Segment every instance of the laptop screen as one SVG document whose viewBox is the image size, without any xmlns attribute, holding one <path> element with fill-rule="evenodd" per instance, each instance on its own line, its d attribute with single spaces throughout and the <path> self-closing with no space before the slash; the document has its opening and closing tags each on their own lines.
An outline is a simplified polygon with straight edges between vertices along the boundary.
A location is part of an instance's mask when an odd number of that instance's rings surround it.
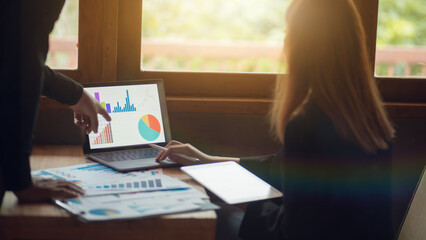
<svg viewBox="0 0 426 240">
<path fill-rule="evenodd" d="M 159 84 L 152 83 L 112 86 L 85 87 L 85 90 L 97 100 L 104 107 L 111 117 L 112 120 L 108 122 L 100 115 L 98 115 L 99 126 L 98 127 L 98 133 L 89 133 L 88 138 L 90 149 L 100 149 L 122 147 L 140 145 L 151 143 L 162 143 L 166 142 L 166 131 L 164 127 L 163 115 L 161 103 L 166 101 L 160 101 Z"/>
</svg>

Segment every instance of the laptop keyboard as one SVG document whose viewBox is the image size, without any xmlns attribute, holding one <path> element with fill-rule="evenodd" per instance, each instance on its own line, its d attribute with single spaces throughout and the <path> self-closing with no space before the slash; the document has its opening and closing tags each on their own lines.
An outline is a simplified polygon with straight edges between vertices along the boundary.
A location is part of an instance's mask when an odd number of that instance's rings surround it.
<svg viewBox="0 0 426 240">
<path fill-rule="evenodd" d="M 111 162 L 119 161 L 132 160 L 148 158 L 154 158 L 159 154 L 160 150 L 152 148 L 145 148 L 147 149 L 142 149 L 126 151 L 109 152 L 103 153 L 97 153 L 92 155 L 100 158 L 106 161 Z"/>
</svg>

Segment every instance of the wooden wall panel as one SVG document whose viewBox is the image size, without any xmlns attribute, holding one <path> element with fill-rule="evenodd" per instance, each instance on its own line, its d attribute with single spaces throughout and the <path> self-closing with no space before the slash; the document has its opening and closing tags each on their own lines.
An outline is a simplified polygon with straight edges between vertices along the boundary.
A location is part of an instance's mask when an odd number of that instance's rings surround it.
<svg viewBox="0 0 426 240">
<path fill-rule="evenodd" d="M 377 78 L 379 89 L 383 97 L 384 101 L 388 102 L 413 103 L 426 103 L 426 79 L 416 78 L 406 78 L 402 79 L 398 78 Z"/>
<path fill-rule="evenodd" d="M 102 62 L 101 81 L 107 82 L 110 81 L 116 81 L 117 69 L 117 57 L 118 23 L 118 0 L 107 0 L 103 2 L 102 0 L 104 13 L 103 18 L 103 30 L 102 37 L 103 35 L 102 58 Z"/>
<path fill-rule="evenodd" d="M 126 0 L 124 1 L 119 1 L 118 10 L 118 36 L 117 75 L 117 80 L 135 80 L 140 72 L 141 50 L 141 42 L 142 0 Z"/>
<path fill-rule="evenodd" d="M 102 26 L 103 12 L 100 7 L 102 0 L 85 0 L 79 2 L 79 31 L 78 40 L 79 44 L 78 67 L 81 73 L 81 82 L 98 82 L 101 80 L 102 62 L 102 45 L 103 41 L 102 34 Z"/>
<path fill-rule="evenodd" d="M 79 43 L 78 68 L 81 73 L 81 83 L 108 81 L 115 81 L 117 52 L 117 23 L 118 13 L 117 8 L 118 4 L 118 0 L 86 0 L 80 1 L 79 8 Z"/>
</svg>

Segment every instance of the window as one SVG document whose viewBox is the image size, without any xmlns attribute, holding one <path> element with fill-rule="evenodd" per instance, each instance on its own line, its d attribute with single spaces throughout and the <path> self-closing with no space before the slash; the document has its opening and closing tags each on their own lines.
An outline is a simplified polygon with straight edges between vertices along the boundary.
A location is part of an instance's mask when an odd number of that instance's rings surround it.
<svg viewBox="0 0 426 240">
<path fill-rule="evenodd" d="M 54 28 L 49 37 L 49 50 L 46 62 L 46 65 L 48 65 L 52 68 L 59 69 L 77 69 L 78 49 L 78 14 L 79 0 L 67 0 L 62 10 L 58 20 L 55 24 Z"/>
<path fill-rule="evenodd" d="M 213 72 L 277 72 L 284 38 L 285 16 L 286 9 L 290 0 L 265 0 L 260 2 L 256 0 L 216 0 L 212 1 L 198 0 L 144 0 L 142 6 L 142 36 L 141 69 L 146 70 L 202 71 Z"/>
<path fill-rule="evenodd" d="M 82 83 L 116 81 L 136 79 L 164 79 L 169 111 L 175 112 L 244 113 L 262 114 L 266 112 L 271 100 L 271 93 L 275 83 L 277 69 L 274 69 L 274 60 L 281 52 L 286 8 L 291 0 L 267 0 L 263 1 L 245 0 L 218 0 L 212 1 L 190 0 L 111 0 L 107 1 L 89 0 L 67 0 L 66 5 L 52 35 L 48 63 L 55 68 L 67 68 L 59 71 Z M 413 20 L 414 15 L 424 13 L 425 5 L 416 0 L 380 0 L 380 12 L 378 28 L 376 24 L 379 11 L 379 0 L 353 0 L 359 10 L 366 32 L 368 49 L 377 49 L 377 58 L 375 51 L 369 51 L 369 60 L 377 59 L 376 73 L 380 91 L 392 116 L 424 116 L 426 84 L 424 70 L 425 60 L 410 60 L 410 75 L 406 75 L 406 63 L 400 59 L 391 64 L 384 61 L 382 51 L 392 46 L 416 48 L 416 56 L 424 57 L 426 54 L 420 52 L 425 43 L 422 39 L 406 43 L 386 40 L 386 29 L 392 29 L 395 25 L 392 11 L 403 11 L 403 18 L 415 23 L 414 35 L 425 38 L 425 17 Z M 77 60 L 77 30 L 78 32 L 78 70 L 76 60 L 72 66 L 69 55 L 54 50 L 54 37 L 72 35 L 75 39 L 67 46 L 73 50 Z M 72 34 L 55 35 L 64 15 L 68 14 L 69 6 L 74 6 L 73 20 L 67 21 L 74 23 Z M 222 46 L 232 44 L 233 48 L 222 51 L 217 50 L 211 51 L 212 45 Z M 224 34 L 217 32 L 228 26 L 234 30 Z M 50 108 L 60 107 L 48 101 L 44 106 Z M 246 46 L 259 46 L 258 51 L 247 50 Z M 253 54 L 248 57 L 236 57 L 231 54 Z M 53 60 L 56 55 L 63 55 L 63 60 Z M 273 52 L 265 59 L 259 55 Z M 200 49 L 207 51 L 207 56 L 200 54 Z M 246 27 L 237 22 L 250 22 Z M 202 46 L 206 43 L 210 44 L 206 49 Z M 263 37 L 256 37 L 258 33 Z"/>
<path fill-rule="evenodd" d="M 426 6 L 424 0 L 380 0 L 379 5 L 376 56 L 376 67 L 375 71 L 377 76 L 426 76 Z"/>
</svg>

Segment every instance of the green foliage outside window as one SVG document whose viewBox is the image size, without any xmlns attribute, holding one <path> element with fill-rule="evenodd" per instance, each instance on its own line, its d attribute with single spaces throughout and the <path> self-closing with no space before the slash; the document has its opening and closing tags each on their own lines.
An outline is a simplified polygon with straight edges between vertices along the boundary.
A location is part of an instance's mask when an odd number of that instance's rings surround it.
<svg viewBox="0 0 426 240">
<path fill-rule="evenodd" d="M 407 46 L 426 46 L 426 0 L 379 0 L 378 32 L 377 44 L 380 46 L 390 45 Z"/>
</svg>

